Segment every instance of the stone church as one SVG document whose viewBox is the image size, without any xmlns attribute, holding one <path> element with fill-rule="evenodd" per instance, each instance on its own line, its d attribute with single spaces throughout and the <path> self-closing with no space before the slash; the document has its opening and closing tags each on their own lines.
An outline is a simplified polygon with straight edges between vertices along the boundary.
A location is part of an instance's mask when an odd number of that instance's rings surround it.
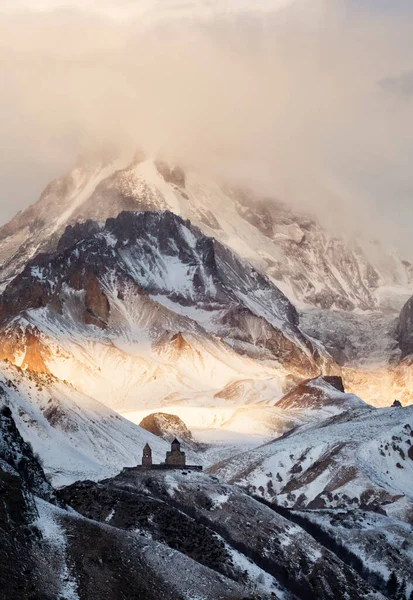
<svg viewBox="0 0 413 600">
<path fill-rule="evenodd" d="M 185 453 L 180 450 L 180 442 L 175 438 L 171 444 L 171 450 L 166 453 L 165 463 L 170 465 L 185 466 L 186 462 Z"/>
<path fill-rule="evenodd" d="M 171 450 L 166 452 L 165 462 L 158 464 L 154 464 L 152 458 L 152 451 L 148 443 L 146 443 L 143 449 L 142 460 L 142 464 L 140 468 L 153 469 L 159 470 L 162 469 L 178 469 L 184 467 L 189 470 L 202 470 L 202 466 L 196 465 L 186 465 L 186 459 L 185 452 L 181 451 L 180 442 L 175 438 L 171 444 Z"/>
</svg>

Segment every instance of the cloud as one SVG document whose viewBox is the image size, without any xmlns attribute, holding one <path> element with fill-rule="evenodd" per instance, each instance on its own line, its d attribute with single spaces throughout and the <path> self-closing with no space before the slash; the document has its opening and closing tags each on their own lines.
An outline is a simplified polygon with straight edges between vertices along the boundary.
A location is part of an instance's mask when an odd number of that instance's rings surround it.
<svg viewBox="0 0 413 600">
<path fill-rule="evenodd" d="M 3 201 L 3 220 L 37 196 L 40 187 L 53 175 L 71 166 L 74 156 L 85 147 L 114 143 L 124 146 L 142 146 L 152 153 L 161 152 L 175 160 L 246 183 L 320 215 L 323 219 L 355 231 L 368 229 L 380 236 L 385 226 L 397 240 L 407 239 L 406 227 L 413 182 L 408 158 L 413 150 L 413 114 L 410 102 L 402 102 L 390 85 L 382 85 L 411 70 L 412 26 L 401 11 L 374 10 L 366 3 L 363 9 L 343 0 L 315 0 L 240 2 L 201 1 L 139 2 L 40 2 L 36 13 L 26 0 L 3 4 L 0 26 L 3 93 L 0 100 L 3 122 L 0 144 L 0 183 Z"/>
<path fill-rule="evenodd" d="M 140 0 L 136 1 L 124 0 L 70 0 L 70 2 L 63 0 L 36 0 L 35 4 L 32 0 L 3 0 L 0 8 L 0 12 L 7 14 L 47 13 L 63 11 L 70 12 L 88 13 L 118 19 L 125 19 L 138 18 L 148 23 L 158 22 L 164 19 L 173 20 L 179 20 L 183 18 L 195 19 L 204 18 L 216 18 L 223 15 L 233 14 L 272 13 L 276 10 L 292 4 L 295 0 L 245 0 Z"/>
<path fill-rule="evenodd" d="M 400 93 L 401 95 L 409 97 L 409 96 L 413 95 L 413 70 L 402 73 L 398 76 L 386 77 L 380 82 L 384 89 L 392 93 Z"/>
</svg>

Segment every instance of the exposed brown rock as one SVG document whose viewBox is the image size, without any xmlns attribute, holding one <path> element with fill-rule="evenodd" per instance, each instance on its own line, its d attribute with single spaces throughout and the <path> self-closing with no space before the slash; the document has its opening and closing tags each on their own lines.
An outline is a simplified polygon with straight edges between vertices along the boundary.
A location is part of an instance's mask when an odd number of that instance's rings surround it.
<svg viewBox="0 0 413 600">
<path fill-rule="evenodd" d="M 139 424 L 139 426 L 157 436 L 170 442 L 176 437 L 188 444 L 195 444 L 191 432 L 186 425 L 178 416 L 160 412 L 156 413 L 153 413 L 145 417 Z"/>
<path fill-rule="evenodd" d="M 24 334 L 20 327 L 10 330 L 2 334 L 1 338 L 0 349 L 0 360 L 4 360 L 9 361 L 14 364 L 16 354 L 21 352 L 24 347 Z"/>
<path fill-rule="evenodd" d="M 187 349 L 191 348 L 184 338 L 181 332 L 176 333 L 171 339 L 171 345 L 176 351 L 181 352 Z"/>
<path fill-rule="evenodd" d="M 48 349 L 43 345 L 40 339 L 38 330 L 35 328 L 28 328 L 25 333 L 26 343 L 26 351 L 22 366 L 23 368 L 35 372 L 40 373 L 51 374 L 45 363 L 45 359 L 49 353 Z"/>
</svg>

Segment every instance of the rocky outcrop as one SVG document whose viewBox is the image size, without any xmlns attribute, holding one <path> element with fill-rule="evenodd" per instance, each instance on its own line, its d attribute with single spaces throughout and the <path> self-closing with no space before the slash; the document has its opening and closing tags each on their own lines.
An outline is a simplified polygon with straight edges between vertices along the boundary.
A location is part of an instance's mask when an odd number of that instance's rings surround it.
<svg viewBox="0 0 413 600">
<path fill-rule="evenodd" d="M 403 359 L 413 353 L 413 298 L 412 296 L 403 307 L 399 315 L 398 328 L 398 339 L 401 351 L 401 358 Z"/>
<path fill-rule="evenodd" d="M 50 350 L 41 342 L 39 329 L 35 328 L 27 327 L 24 332 L 25 344 L 25 354 L 22 363 L 22 368 L 38 373 L 42 373 L 46 374 L 50 373 L 45 361 L 50 357 Z"/>
<path fill-rule="evenodd" d="M 341 377 L 337 376 L 323 376 L 301 382 L 274 404 L 278 407 L 285 409 L 297 408 L 304 409 L 319 409 L 325 407 L 336 407 L 341 410 L 345 410 L 351 408 L 362 408 L 367 406 L 361 399 L 354 395 L 345 393 L 343 382 Z"/>
<path fill-rule="evenodd" d="M 88 218 L 86 221 L 67 226 L 57 245 L 56 252 L 61 252 L 73 246 L 80 241 L 98 232 L 102 229 L 102 225 L 99 223 Z"/>
<path fill-rule="evenodd" d="M 39 457 L 34 455 L 31 444 L 25 442 L 17 428 L 10 409 L 8 406 L 3 404 L 0 408 L 0 460 L 7 464 L 13 472 L 21 478 L 23 488 L 29 492 L 48 501 L 56 502 L 56 495 L 51 485 L 47 480 L 44 472 L 39 462 Z M 4 388 L 0 387 L 0 397 L 5 397 Z"/>
<path fill-rule="evenodd" d="M 37 327 L 28 325 L 24 327 L 19 326 L 7 328 L 3 331 L 2 338 L 2 343 L 0 347 L 0 360 L 4 360 L 16 364 L 17 359 L 20 366 L 33 372 L 46 374 L 50 373 L 46 363 L 50 355 L 50 351 L 47 346 L 43 343 L 41 333 Z"/>
<path fill-rule="evenodd" d="M 142 419 L 139 426 L 157 436 L 171 443 L 176 437 L 182 442 L 184 446 L 195 447 L 198 445 L 193 438 L 192 434 L 183 421 L 177 416 L 172 414 L 157 412 L 159 413 L 153 413 Z"/>
<path fill-rule="evenodd" d="M 87 324 L 93 324 L 103 328 L 106 327 L 110 312 L 110 307 L 108 299 L 101 287 L 94 273 L 92 271 L 85 279 L 85 307 L 84 322 Z"/>
</svg>

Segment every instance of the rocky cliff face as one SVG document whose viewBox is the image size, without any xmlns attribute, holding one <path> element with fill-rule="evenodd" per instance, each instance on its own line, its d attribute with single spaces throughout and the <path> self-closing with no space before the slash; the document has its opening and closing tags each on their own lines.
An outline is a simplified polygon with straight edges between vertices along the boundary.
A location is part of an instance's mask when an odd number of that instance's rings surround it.
<svg viewBox="0 0 413 600">
<path fill-rule="evenodd" d="M 2 388 L 2 404 L 0 408 L 0 492 L 1 496 L 0 509 L 0 598 L 20 598 L 27 600 L 35 595 L 40 595 L 48 599 L 53 597 L 48 593 L 48 568 L 43 568 L 37 556 L 42 539 L 36 523 L 39 516 L 34 495 L 56 506 L 63 504 L 46 478 L 43 470 L 30 444 L 24 441 L 14 422 L 10 408 L 3 404 L 5 396 Z"/>
<path fill-rule="evenodd" d="M 56 502 L 56 495 L 51 485 L 46 479 L 43 469 L 39 463 L 39 457 L 34 455 L 32 445 L 24 441 L 14 422 L 10 408 L 3 404 L 0 408 L 0 460 L 7 464 L 13 472 L 19 475 L 22 481 L 22 486 L 29 492 L 48 501 Z M 4 389 L 0 387 L 3 398 L 5 397 Z M 5 471 L 9 470 L 5 467 Z"/>
<path fill-rule="evenodd" d="M 413 296 L 407 302 L 401 310 L 398 323 L 398 339 L 401 351 L 401 359 L 405 358 L 413 353 Z"/>
</svg>

